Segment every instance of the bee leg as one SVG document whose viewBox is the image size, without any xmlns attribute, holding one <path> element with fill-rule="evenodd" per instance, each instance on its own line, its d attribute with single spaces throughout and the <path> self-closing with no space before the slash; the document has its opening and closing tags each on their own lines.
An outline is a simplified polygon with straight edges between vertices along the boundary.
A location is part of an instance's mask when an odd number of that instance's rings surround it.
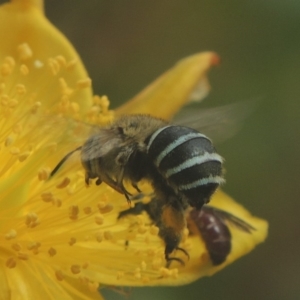
<svg viewBox="0 0 300 300">
<path fill-rule="evenodd" d="M 145 209 L 145 204 L 144 204 L 140 202 L 138 203 L 136 203 L 135 206 L 128 209 L 120 212 L 117 218 L 118 219 L 120 219 L 128 215 L 138 215 L 142 213 Z"/>
<path fill-rule="evenodd" d="M 177 247 L 176 250 L 180 250 L 182 252 L 187 256 L 188 260 L 190 259 L 190 256 L 188 252 L 184 249 L 180 247 Z"/>
<path fill-rule="evenodd" d="M 89 185 L 90 181 L 89 183 L 90 179 L 92 179 L 92 177 L 87 171 L 85 174 L 85 182 L 88 187 Z"/>
<path fill-rule="evenodd" d="M 137 192 L 142 193 L 142 192 L 139 188 L 137 184 L 138 183 L 133 182 L 131 183 L 134 188 L 135 188 Z"/>
<path fill-rule="evenodd" d="M 99 186 L 102 182 L 101 178 L 99 176 L 98 178 L 95 183 L 96 183 L 97 186 Z"/>
<path fill-rule="evenodd" d="M 166 262 L 166 268 L 169 268 L 172 262 L 175 261 L 179 262 L 183 267 L 185 264 L 183 260 L 179 258 L 175 257 L 166 257 L 167 264 Z"/>
<path fill-rule="evenodd" d="M 109 185 L 111 187 L 118 192 L 125 195 L 126 198 L 129 205 L 131 204 L 131 202 L 130 198 L 131 194 L 125 189 L 122 182 L 118 183 L 119 182 L 115 181 L 110 177 L 106 174 L 105 173 L 105 177 L 101 177 L 102 181 Z"/>
</svg>

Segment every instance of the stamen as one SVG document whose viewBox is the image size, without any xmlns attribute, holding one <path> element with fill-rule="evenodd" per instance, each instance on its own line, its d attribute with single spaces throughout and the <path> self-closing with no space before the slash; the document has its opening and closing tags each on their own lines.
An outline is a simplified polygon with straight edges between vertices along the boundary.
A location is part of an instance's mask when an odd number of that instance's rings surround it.
<svg viewBox="0 0 300 300">
<path fill-rule="evenodd" d="M 78 61 L 78 59 L 74 58 L 74 59 L 68 62 L 66 66 L 66 68 L 68 71 L 72 71 L 77 63 Z"/>
<path fill-rule="evenodd" d="M 14 142 L 14 138 L 12 136 L 8 136 L 5 141 L 4 144 L 7 148 L 8 147 Z"/>
<path fill-rule="evenodd" d="M 69 245 L 72 246 L 76 243 L 77 240 L 75 239 L 77 238 L 71 237 L 69 241 Z"/>
<path fill-rule="evenodd" d="M 103 215 L 99 214 L 95 216 L 95 223 L 98 225 L 102 225 L 104 221 L 104 219 Z"/>
<path fill-rule="evenodd" d="M 40 181 L 44 181 L 48 179 L 49 178 L 50 170 L 46 168 L 44 168 L 38 171 L 38 178 Z"/>
<path fill-rule="evenodd" d="M 105 240 L 112 240 L 113 239 L 113 235 L 111 231 L 106 231 L 105 230 L 104 235 Z"/>
<path fill-rule="evenodd" d="M 62 182 L 61 182 L 55 187 L 58 189 L 62 189 L 68 186 L 70 182 L 70 178 L 66 177 L 65 177 Z"/>
<path fill-rule="evenodd" d="M 40 224 L 39 218 L 38 217 L 36 213 L 32 212 L 31 212 L 27 214 L 26 217 L 25 223 L 29 228 L 33 228 Z"/>
<path fill-rule="evenodd" d="M 22 64 L 20 67 L 20 73 L 25 76 L 29 74 L 29 69 L 26 65 Z"/>
<path fill-rule="evenodd" d="M 10 75 L 13 71 L 13 70 L 12 66 L 7 63 L 3 63 L 0 68 L 0 72 L 3 77 Z"/>
<path fill-rule="evenodd" d="M 92 208 L 90 207 L 87 207 L 83 208 L 84 213 L 87 214 L 87 215 L 92 213 Z"/>
<path fill-rule="evenodd" d="M 64 278 L 63 274 L 61 270 L 57 270 L 55 273 L 55 277 L 56 275 L 57 280 L 62 281 Z"/>
<path fill-rule="evenodd" d="M 29 156 L 31 153 L 30 151 L 28 151 L 21 153 L 18 157 L 19 161 L 22 162 L 26 160 Z"/>
<path fill-rule="evenodd" d="M 24 43 L 20 45 L 19 44 L 18 49 L 19 58 L 22 62 L 23 61 L 27 60 L 33 56 L 33 54 L 32 50 L 27 43 Z"/>
<path fill-rule="evenodd" d="M 32 57 L 33 54 L 31 49 L 27 43 L 25 43 L 18 46 L 19 59 L 23 61 L 28 59 Z"/>
<path fill-rule="evenodd" d="M 16 86 L 16 90 L 19 95 L 22 96 L 25 94 L 26 94 L 26 87 L 22 84 L 17 84 Z"/>
<path fill-rule="evenodd" d="M 82 89 L 91 87 L 91 84 L 92 82 L 90 78 L 85 78 L 87 79 L 82 79 L 77 81 L 76 86 L 77 88 Z"/>
<path fill-rule="evenodd" d="M 50 192 L 45 192 L 41 194 L 41 197 L 44 202 L 52 202 L 54 201 L 54 197 L 52 193 Z"/>
<path fill-rule="evenodd" d="M 76 275 L 77 273 L 78 275 L 81 271 L 81 267 L 78 265 L 72 265 L 71 268 L 71 272 Z"/>
<path fill-rule="evenodd" d="M 65 57 L 61 55 L 60 55 L 55 58 L 56 60 L 60 65 L 60 66 L 65 68 L 67 64 Z"/>
<path fill-rule="evenodd" d="M 22 249 L 21 245 L 18 243 L 13 244 L 11 245 L 12 249 L 18 252 L 19 251 Z"/>
<path fill-rule="evenodd" d="M 57 253 L 57 251 L 52 247 L 50 248 L 49 248 L 48 252 L 50 256 L 51 257 L 55 256 Z"/>
<path fill-rule="evenodd" d="M 54 75 L 54 76 L 58 74 L 60 70 L 60 65 L 55 59 L 51 58 L 49 58 L 48 61 L 48 65 L 51 71 L 52 75 Z"/>
<path fill-rule="evenodd" d="M 33 114 L 36 114 L 38 110 L 41 106 L 41 102 L 35 102 L 31 108 L 30 112 Z"/>
<path fill-rule="evenodd" d="M 72 220 L 77 220 L 78 218 L 79 211 L 79 207 L 75 205 L 71 205 L 73 206 L 70 206 L 69 211 L 69 218 Z"/>
<path fill-rule="evenodd" d="M 14 239 L 17 235 L 17 231 L 13 229 L 12 229 L 6 234 L 5 235 L 5 239 L 8 240 Z"/>
<path fill-rule="evenodd" d="M 98 232 L 96 235 L 96 238 L 97 242 L 102 242 L 104 237 L 103 233 L 102 232 Z"/>
<path fill-rule="evenodd" d="M 17 258 L 23 260 L 28 260 L 29 258 L 28 254 L 27 253 L 19 252 L 18 251 Z"/>
<path fill-rule="evenodd" d="M 100 212 L 100 213 L 104 214 L 112 211 L 114 207 L 112 206 L 114 205 L 108 204 L 104 204 L 104 206 L 102 202 L 101 205 L 99 202 L 98 204 L 98 208 Z"/>
<path fill-rule="evenodd" d="M 13 257 L 11 257 L 7 259 L 6 263 L 6 267 L 11 268 L 9 269 L 14 268 L 15 268 L 17 263 L 16 262 L 15 258 Z"/>
</svg>

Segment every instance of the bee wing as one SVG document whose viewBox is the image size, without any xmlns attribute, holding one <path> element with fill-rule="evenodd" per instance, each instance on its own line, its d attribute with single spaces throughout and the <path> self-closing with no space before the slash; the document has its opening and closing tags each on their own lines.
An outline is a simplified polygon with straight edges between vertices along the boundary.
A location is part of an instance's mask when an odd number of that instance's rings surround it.
<svg viewBox="0 0 300 300">
<path fill-rule="evenodd" d="M 83 146 L 82 151 L 81 157 L 83 161 L 86 161 L 94 159 L 105 156 L 108 152 L 112 150 L 112 149 L 119 148 L 122 143 L 122 139 L 120 135 L 115 133 L 111 130 L 105 129 L 99 129 L 97 133 L 93 135 L 87 140 Z"/>
<path fill-rule="evenodd" d="M 257 102 L 256 100 L 250 100 L 212 108 L 199 109 L 197 105 L 191 105 L 181 111 L 173 120 L 176 124 L 193 128 L 200 132 L 205 134 L 215 142 L 222 142 L 227 139 L 228 139 L 236 134 L 240 128 L 243 120 L 253 112 L 256 106 Z"/>
<path fill-rule="evenodd" d="M 251 231 L 256 230 L 255 228 L 241 219 L 225 211 L 215 207 L 209 205 L 205 205 L 204 207 L 203 205 L 202 211 L 204 212 L 208 211 L 208 213 L 212 213 L 216 216 L 217 216 L 225 222 L 227 221 L 228 222 L 232 225 L 239 229 L 248 233 L 251 233 Z"/>
</svg>

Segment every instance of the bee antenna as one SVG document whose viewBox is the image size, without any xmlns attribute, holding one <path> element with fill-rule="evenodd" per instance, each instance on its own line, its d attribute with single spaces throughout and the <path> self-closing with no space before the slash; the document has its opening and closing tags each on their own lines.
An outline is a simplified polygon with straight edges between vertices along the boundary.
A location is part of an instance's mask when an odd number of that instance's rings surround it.
<svg viewBox="0 0 300 300">
<path fill-rule="evenodd" d="M 73 150 L 63 157 L 61 160 L 51 172 L 49 178 L 49 179 L 54 176 L 59 169 L 67 160 L 73 153 L 82 149 L 82 146 L 79 147 Z"/>
</svg>

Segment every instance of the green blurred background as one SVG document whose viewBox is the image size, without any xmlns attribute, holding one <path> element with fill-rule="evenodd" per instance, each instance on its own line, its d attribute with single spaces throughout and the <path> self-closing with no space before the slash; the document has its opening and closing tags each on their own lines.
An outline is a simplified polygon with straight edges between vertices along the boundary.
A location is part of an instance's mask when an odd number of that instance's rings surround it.
<svg viewBox="0 0 300 300">
<path fill-rule="evenodd" d="M 210 107 L 262 96 L 260 107 L 246 120 L 241 132 L 233 138 L 218 146 L 219 152 L 226 158 L 227 180 L 225 190 L 254 214 L 268 220 L 270 224 L 270 233 L 266 242 L 244 257 L 211 278 L 204 278 L 188 286 L 159 288 L 133 288 L 129 299 L 203 299 L 207 300 L 224 299 L 300 299 L 300 270 L 299 181 L 299 177 L 300 87 L 300 1 L 258 0 L 245 1 L 223 0 L 154 0 L 150 1 L 128 0 L 97 1 L 49 0 L 46 4 L 46 12 L 51 21 L 69 38 L 82 57 L 93 81 L 95 93 L 108 95 L 114 107 L 133 96 L 157 76 L 181 58 L 199 51 L 213 50 L 221 56 L 222 64 L 210 72 L 209 76 L 212 87 L 210 95 L 203 103 L 203 107 Z M 107 299 L 125 299 L 117 293 L 107 290 L 103 293 Z"/>
</svg>

